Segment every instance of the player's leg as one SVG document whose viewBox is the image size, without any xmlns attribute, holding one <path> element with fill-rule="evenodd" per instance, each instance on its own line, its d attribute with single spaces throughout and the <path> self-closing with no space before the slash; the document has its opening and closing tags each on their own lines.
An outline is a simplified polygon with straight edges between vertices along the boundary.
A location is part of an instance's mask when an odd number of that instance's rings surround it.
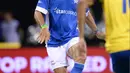
<svg viewBox="0 0 130 73">
<path fill-rule="evenodd" d="M 121 51 L 123 52 L 112 53 L 111 55 L 113 67 L 114 72 L 117 73 L 130 73 L 130 69 L 129 71 L 130 67 L 130 51 Z"/>
<path fill-rule="evenodd" d="M 79 45 L 79 38 L 74 38 L 68 43 L 70 44 L 69 47 L 70 47 L 68 51 L 69 56 L 70 56 L 74 59 L 75 63 L 73 68 L 71 72 L 72 73 L 82 73 L 83 67 L 84 69 L 84 65 L 86 58 L 86 44 L 84 44 L 81 48 Z"/>
<path fill-rule="evenodd" d="M 75 63 L 73 68 L 71 72 L 72 73 L 82 73 L 83 67 L 84 69 L 84 65 L 86 58 L 86 48 L 82 47 L 81 49 L 78 45 L 79 44 L 77 44 L 73 45 L 69 50 L 69 53 L 72 58 L 74 59 Z"/>
<path fill-rule="evenodd" d="M 66 68 L 68 65 L 66 57 L 66 49 L 62 47 L 47 47 L 47 52 L 50 59 L 51 64 L 52 68 L 54 71 L 54 73 L 67 73 L 67 68 Z"/>
</svg>

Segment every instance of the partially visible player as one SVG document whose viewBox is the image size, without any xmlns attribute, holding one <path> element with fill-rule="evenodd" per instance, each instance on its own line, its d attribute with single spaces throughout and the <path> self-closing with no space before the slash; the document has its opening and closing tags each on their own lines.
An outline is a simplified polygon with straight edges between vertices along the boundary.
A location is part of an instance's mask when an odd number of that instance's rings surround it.
<svg viewBox="0 0 130 73">
<path fill-rule="evenodd" d="M 106 47 L 107 51 L 109 52 L 112 59 L 113 69 L 115 73 L 130 73 L 130 0 L 104 0 L 104 11 L 106 24 Z M 83 6 L 85 5 L 80 5 L 79 3 L 79 7 L 82 6 L 82 8 L 80 8 L 79 9 L 78 13 L 81 14 L 85 14 L 85 8 Z M 83 23 L 85 22 L 81 20 L 83 19 L 83 20 L 85 19 L 84 15 L 79 15 L 80 18 L 79 19 L 80 22 L 79 23 Z M 104 34 L 102 34 L 102 37 L 99 38 L 103 38 L 103 37 Z M 82 9 L 82 11 L 80 11 L 80 9 Z M 80 24 L 82 25 L 84 24 Z"/>
<path fill-rule="evenodd" d="M 84 65 L 86 58 L 86 44 L 84 40 L 84 36 L 79 36 L 79 34 L 84 34 L 85 33 L 80 33 L 81 31 L 82 30 L 78 30 L 77 21 L 77 6 L 78 0 L 39 0 L 37 5 L 36 7 L 35 14 L 35 18 L 39 25 L 40 25 L 41 29 L 38 39 L 38 42 L 41 43 L 46 42 L 46 46 L 48 55 L 50 57 L 51 61 L 51 65 L 55 73 L 67 73 L 67 65 L 68 67 L 67 58 L 67 53 L 75 62 L 74 66 L 71 72 L 72 73 L 82 73 L 83 67 L 84 69 Z M 85 13 L 84 17 L 86 17 L 87 22 L 91 28 L 95 33 L 97 32 L 97 28 L 93 19 L 89 11 L 89 9 L 85 10 L 86 13 Z M 46 20 L 51 24 L 47 25 L 48 23 L 45 22 Z M 79 29 L 80 29 L 80 25 L 79 24 Z M 85 24 L 84 22 L 83 24 Z"/>
<path fill-rule="evenodd" d="M 106 26 L 106 48 L 108 52 L 109 52 L 112 59 L 113 69 L 115 73 L 130 73 L 130 0 L 104 0 L 104 6 Z"/>
</svg>

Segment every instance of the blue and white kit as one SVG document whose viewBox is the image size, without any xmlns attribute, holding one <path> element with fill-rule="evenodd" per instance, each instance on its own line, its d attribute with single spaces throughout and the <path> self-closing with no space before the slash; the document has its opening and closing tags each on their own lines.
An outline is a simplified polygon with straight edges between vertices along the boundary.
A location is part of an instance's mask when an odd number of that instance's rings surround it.
<svg viewBox="0 0 130 73">
<path fill-rule="evenodd" d="M 78 0 L 39 0 L 37 6 L 36 5 L 36 10 L 42 13 L 45 18 L 46 23 L 49 24 L 49 29 L 51 36 L 50 34 L 50 39 L 47 44 L 47 51 L 52 63 L 51 62 L 52 66 L 53 69 L 64 66 L 67 66 L 66 55 L 66 53 L 69 48 L 77 43 L 78 43 L 78 41 L 79 37 L 78 39 L 79 32 L 77 26 L 77 6 Z M 88 15 L 89 10 L 86 10 L 86 15 Z"/>
</svg>

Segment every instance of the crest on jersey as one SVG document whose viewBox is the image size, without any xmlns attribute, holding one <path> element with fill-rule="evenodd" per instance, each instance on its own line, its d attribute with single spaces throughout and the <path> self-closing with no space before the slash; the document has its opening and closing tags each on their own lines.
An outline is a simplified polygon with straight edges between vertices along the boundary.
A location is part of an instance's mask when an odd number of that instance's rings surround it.
<svg viewBox="0 0 130 73">
<path fill-rule="evenodd" d="M 74 0 L 74 4 L 75 2 L 77 4 L 79 0 Z"/>
</svg>

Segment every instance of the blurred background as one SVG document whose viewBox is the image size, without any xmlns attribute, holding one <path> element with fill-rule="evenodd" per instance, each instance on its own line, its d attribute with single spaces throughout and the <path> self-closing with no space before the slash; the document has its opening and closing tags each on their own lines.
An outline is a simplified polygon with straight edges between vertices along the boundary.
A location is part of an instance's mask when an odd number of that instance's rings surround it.
<svg viewBox="0 0 130 73">
<path fill-rule="evenodd" d="M 39 26 L 36 23 L 33 16 L 34 15 L 34 11 L 38 0 L 0 0 L 0 73 L 36 73 L 34 72 L 43 73 L 47 73 L 52 72 L 48 66 L 48 63 L 45 61 L 49 60 L 45 58 L 47 56 L 45 46 L 45 44 L 38 44 L 36 40 L 35 39 L 37 35 L 36 33 L 40 30 Z M 105 51 L 104 45 L 105 41 L 103 40 L 98 39 L 92 32 L 90 28 L 86 25 L 85 26 L 85 39 L 87 43 L 88 47 L 88 58 L 87 62 L 93 62 L 86 66 L 89 67 L 83 71 L 86 73 L 110 73 L 112 72 L 111 67 L 110 59 L 106 52 Z M 105 32 L 105 26 L 103 12 L 103 6 L 102 8 L 103 3 L 102 0 L 88 0 L 90 1 L 90 5 L 91 13 L 92 13 L 99 30 Z M 36 63 L 34 66 L 31 64 L 31 60 L 32 61 Z M 96 61 L 96 66 L 95 64 Z M 27 67 L 26 65 L 27 62 Z M 41 65 L 38 64 L 40 63 Z"/>
<path fill-rule="evenodd" d="M 27 47 L 34 46 L 42 46 L 44 45 L 40 45 L 34 40 L 35 36 L 39 29 L 38 25 L 36 24 L 33 16 L 36 4 L 37 4 L 37 0 L 30 1 L 30 0 L 12 0 L 1 0 L 0 9 L 0 40 L 1 43 L 18 43 L 22 46 L 21 47 L 29 46 Z M 98 27 L 101 31 L 105 31 L 104 23 L 103 18 L 103 14 L 102 4 L 100 0 L 90 0 L 90 8 L 92 12 L 93 16 Z M 92 32 L 90 28 L 86 25 L 85 26 L 85 38 L 87 42 L 88 46 L 104 46 L 104 41 L 102 40 L 97 39 L 93 33 Z M 6 23 L 7 22 L 9 23 Z"/>
</svg>

